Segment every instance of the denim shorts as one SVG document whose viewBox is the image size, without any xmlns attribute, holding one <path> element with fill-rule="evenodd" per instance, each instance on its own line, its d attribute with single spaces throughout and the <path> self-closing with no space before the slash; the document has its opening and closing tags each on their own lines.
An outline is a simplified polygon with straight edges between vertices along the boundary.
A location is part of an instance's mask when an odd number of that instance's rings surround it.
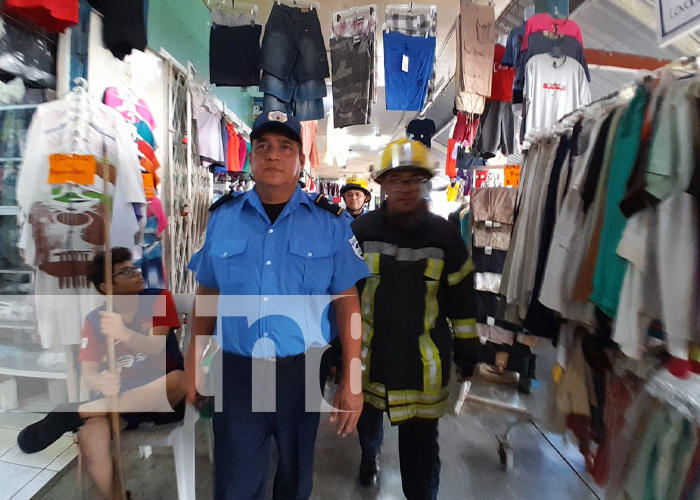
<svg viewBox="0 0 700 500">
<path fill-rule="evenodd" d="M 263 102 L 263 112 L 276 111 L 281 111 L 294 116 L 301 121 L 319 120 L 325 117 L 323 98 L 297 102 L 293 101 L 289 103 L 282 101 L 271 94 L 265 94 Z"/>
<path fill-rule="evenodd" d="M 297 8 L 275 3 L 273 7 L 266 26 L 262 44 L 260 68 L 284 81 L 291 81 L 293 76 L 297 82 L 306 82 L 312 80 L 322 80 L 330 76 L 327 53 L 317 11 Z"/>
<path fill-rule="evenodd" d="M 327 88 L 324 80 L 311 80 L 304 82 L 298 82 L 294 79 L 286 81 L 282 80 L 270 73 L 264 72 L 260 81 L 259 88 L 260 92 L 272 95 L 282 101 L 288 103 L 294 101 L 307 101 L 317 99 L 321 99 L 327 96 Z"/>
</svg>

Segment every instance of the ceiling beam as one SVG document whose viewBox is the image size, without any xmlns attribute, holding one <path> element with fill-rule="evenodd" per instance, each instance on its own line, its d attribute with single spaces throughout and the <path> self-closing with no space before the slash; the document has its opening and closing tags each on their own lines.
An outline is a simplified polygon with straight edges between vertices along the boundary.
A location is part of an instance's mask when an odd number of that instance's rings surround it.
<svg viewBox="0 0 700 500">
<path fill-rule="evenodd" d="M 585 49 L 586 62 L 590 65 L 609 67 L 632 70 L 647 70 L 652 71 L 658 69 L 671 62 L 668 60 L 631 54 L 607 51 L 595 49 Z"/>
</svg>

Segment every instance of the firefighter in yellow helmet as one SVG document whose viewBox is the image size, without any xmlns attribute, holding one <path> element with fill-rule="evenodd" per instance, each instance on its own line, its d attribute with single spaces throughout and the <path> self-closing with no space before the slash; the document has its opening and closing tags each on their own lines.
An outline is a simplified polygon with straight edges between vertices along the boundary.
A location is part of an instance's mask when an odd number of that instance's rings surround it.
<svg viewBox="0 0 700 500">
<path fill-rule="evenodd" d="M 346 208 L 349 214 L 355 219 L 364 214 L 367 213 L 366 206 L 371 201 L 371 194 L 368 188 L 368 181 L 363 177 L 359 175 L 352 175 L 347 178 L 345 183 L 340 192 L 345 202 Z"/>
<path fill-rule="evenodd" d="M 458 379 L 463 380 L 470 376 L 477 362 L 480 343 L 477 334 L 473 282 L 474 266 L 458 230 L 450 222 L 428 211 L 425 200 L 433 172 L 429 165 L 429 151 L 421 142 L 403 139 L 387 146 L 373 175 L 388 197 L 380 208 L 354 221 L 351 227 L 362 249 L 371 275 L 361 283 L 364 406 L 358 425 L 362 457 L 359 477 L 362 485 L 371 486 L 379 483 L 379 456 L 383 439 L 383 414 L 387 413 L 391 423 L 398 426 L 400 463 L 403 491 L 407 499 L 436 500 L 438 494 L 440 470 L 438 438 L 438 420 L 445 414 L 448 395 L 447 389 L 454 354 Z"/>
</svg>

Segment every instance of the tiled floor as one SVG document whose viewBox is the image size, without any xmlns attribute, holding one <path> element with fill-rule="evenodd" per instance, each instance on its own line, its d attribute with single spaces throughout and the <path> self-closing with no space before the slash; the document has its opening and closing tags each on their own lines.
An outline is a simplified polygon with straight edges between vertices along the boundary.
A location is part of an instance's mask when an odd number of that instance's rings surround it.
<svg viewBox="0 0 700 500">
<path fill-rule="evenodd" d="M 36 454 L 28 455 L 22 452 L 17 445 L 17 436 L 22 428 L 42 418 L 43 414 L 20 412 L 6 412 L 0 414 L 0 500 L 29 500 L 53 478 L 77 457 L 77 449 L 71 437 L 63 436 L 55 443 L 45 450 Z M 43 400 L 31 402 L 36 406 L 42 406 Z"/>
</svg>

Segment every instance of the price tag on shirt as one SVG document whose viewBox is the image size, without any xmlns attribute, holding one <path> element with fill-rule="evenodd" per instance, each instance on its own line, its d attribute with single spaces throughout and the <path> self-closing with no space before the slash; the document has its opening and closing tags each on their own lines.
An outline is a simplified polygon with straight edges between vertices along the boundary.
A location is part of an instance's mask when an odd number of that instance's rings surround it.
<svg viewBox="0 0 700 500">
<path fill-rule="evenodd" d="M 408 56 L 404 54 L 402 60 L 402 66 L 401 68 L 403 72 L 408 73 L 409 71 L 409 58 Z"/>
<path fill-rule="evenodd" d="M 493 247 L 489 246 L 485 247 L 485 254 L 488 256 L 492 255 L 493 251 Z"/>
<path fill-rule="evenodd" d="M 96 160 L 94 156 L 90 155 L 56 154 L 49 155 L 49 171 L 48 184 L 62 184 L 71 183 L 83 185 L 91 185 L 95 183 L 96 167 Z"/>
<path fill-rule="evenodd" d="M 144 188 L 144 192 L 147 199 L 152 199 L 155 195 L 155 187 L 153 175 L 149 173 L 142 173 L 142 179 Z"/>
<path fill-rule="evenodd" d="M 490 326 L 495 326 L 495 318 L 493 317 L 487 317 L 487 325 Z"/>
</svg>

